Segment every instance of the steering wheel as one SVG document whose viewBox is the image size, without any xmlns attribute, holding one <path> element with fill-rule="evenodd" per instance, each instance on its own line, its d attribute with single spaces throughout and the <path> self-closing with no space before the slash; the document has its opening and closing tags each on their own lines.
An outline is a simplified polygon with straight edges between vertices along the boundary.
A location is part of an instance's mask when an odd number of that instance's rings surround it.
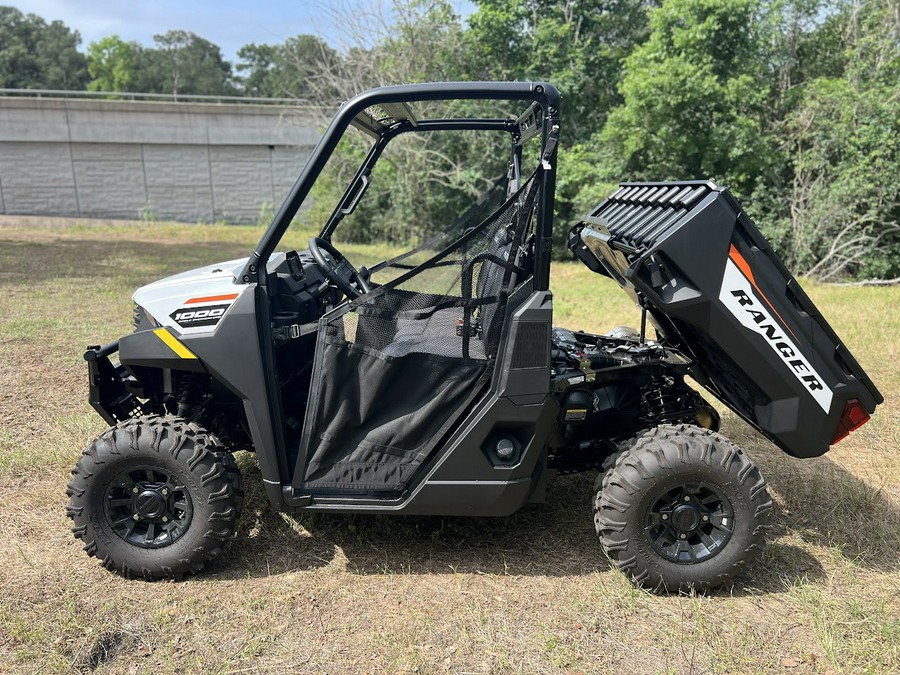
<svg viewBox="0 0 900 675">
<path fill-rule="evenodd" d="M 319 237 L 313 237 L 309 240 L 308 249 L 314 261 L 329 281 L 349 298 L 354 299 L 369 292 L 371 288 L 366 277 L 349 262 L 346 257 L 337 250 L 330 241 Z"/>
</svg>

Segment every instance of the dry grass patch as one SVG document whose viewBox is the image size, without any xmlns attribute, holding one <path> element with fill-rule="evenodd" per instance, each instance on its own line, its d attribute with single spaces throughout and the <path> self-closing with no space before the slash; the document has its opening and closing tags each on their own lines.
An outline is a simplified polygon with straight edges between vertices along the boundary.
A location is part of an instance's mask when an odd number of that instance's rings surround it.
<svg viewBox="0 0 900 675">
<path fill-rule="evenodd" d="M 637 589 L 604 562 L 594 536 L 589 507 L 592 476 L 569 476 L 552 483 L 547 502 L 502 519 L 321 516 L 292 517 L 274 513 L 265 501 L 253 455 L 238 455 L 249 492 L 239 531 L 223 559 L 202 575 L 180 583 L 127 581 L 107 573 L 81 552 L 64 514 L 66 476 L 78 453 L 105 426 L 86 404 L 86 372 L 80 354 L 85 345 L 116 338 L 130 329 L 131 293 L 136 286 L 191 267 L 246 255 L 261 234 L 257 228 L 0 218 L 0 542 L 0 670 L 12 672 L 524 672 L 695 672 L 888 673 L 900 671 L 900 468 L 897 455 L 900 382 L 900 289 L 810 287 L 809 292 L 888 398 L 871 422 L 823 458 L 802 461 L 787 457 L 732 416 L 726 414 L 724 431 L 761 463 L 779 508 L 777 533 L 760 561 L 732 590 L 707 597 L 657 597 Z M 593 331 L 637 320 L 625 295 L 577 264 L 559 264 L 553 275 L 558 324 Z M 363 264 L 384 256 L 380 247 L 360 247 L 347 253 Z M 309 233 L 298 232 L 290 243 L 301 247 Z"/>
</svg>

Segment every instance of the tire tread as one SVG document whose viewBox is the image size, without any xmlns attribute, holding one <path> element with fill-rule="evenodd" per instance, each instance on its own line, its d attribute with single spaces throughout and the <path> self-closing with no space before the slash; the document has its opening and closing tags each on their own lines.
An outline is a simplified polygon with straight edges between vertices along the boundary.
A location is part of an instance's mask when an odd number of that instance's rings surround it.
<svg viewBox="0 0 900 675">
<path fill-rule="evenodd" d="M 766 483 L 755 463 L 739 448 L 716 432 L 691 425 L 659 425 L 636 436 L 612 458 L 610 469 L 598 476 L 593 507 L 595 527 L 603 550 L 615 567 L 628 573 L 637 584 L 658 591 L 706 591 L 728 583 L 758 554 L 771 527 L 770 519 L 775 507 L 766 489 Z M 643 517 L 635 513 L 638 497 L 654 481 L 682 468 L 688 470 L 693 461 L 714 469 L 714 456 L 718 448 L 723 457 L 717 462 L 726 473 L 735 477 L 736 483 L 749 500 L 753 522 L 748 542 L 737 556 L 731 555 L 724 569 L 709 565 L 717 556 L 703 562 L 709 567 L 709 575 L 700 581 L 687 575 L 678 576 L 678 568 L 687 568 L 693 565 L 680 565 L 675 568 L 658 565 L 639 554 L 635 539 L 643 526 L 629 527 L 631 520 Z M 665 559 L 655 554 L 663 564 Z"/>
<path fill-rule="evenodd" d="M 224 546 L 234 532 L 243 501 L 243 486 L 240 472 L 231 454 L 219 448 L 204 428 L 173 416 L 147 415 L 121 422 L 103 433 L 83 451 L 72 471 L 66 490 L 69 500 L 65 513 L 73 522 L 72 532 L 82 543 L 86 554 L 99 559 L 103 567 L 128 578 L 140 577 L 149 580 L 167 578 L 179 579 L 199 571 L 222 554 Z M 191 497 L 205 499 L 207 505 L 217 504 L 205 519 L 206 523 L 192 523 L 183 537 L 195 536 L 198 540 L 188 556 L 149 564 L 143 561 L 138 565 L 133 563 L 137 548 L 124 541 L 110 540 L 114 543 L 110 547 L 98 537 L 90 518 L 92 497 L 96 497 L 93 491 L 105 489 L 92 480 L 102 466 L 130 454 L 146 454 L 148 450 L 159 453 L 168 439 L 173 439 L 167 452 L 174 461 L 195 475 L 204 494 Z M 186 461 L 182 455 L 188 447 L 193 450 Z M 194 517 L 199 516 L 196 507 Z M 196 526 L 196 535 L 191 532 Z"/>
</svg>

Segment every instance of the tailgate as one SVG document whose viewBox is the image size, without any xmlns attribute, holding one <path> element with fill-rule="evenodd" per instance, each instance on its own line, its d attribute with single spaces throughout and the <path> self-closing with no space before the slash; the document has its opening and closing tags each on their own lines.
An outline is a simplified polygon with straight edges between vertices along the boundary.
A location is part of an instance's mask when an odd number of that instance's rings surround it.
<svg viewBox="0 0 900 675">
<path fill-rule="evenodd" d="M 647 309 L 664 340 L 694 360 L 693 376 L 723 402 L 791 455 L 802 457 L 822 455 L 830 445 L 866 420 L 883 397 L 729 192 L 709 181 L 626 183 L 573 229 L 569 247 L 593 270 L 604 270 Z"/>
</svg>

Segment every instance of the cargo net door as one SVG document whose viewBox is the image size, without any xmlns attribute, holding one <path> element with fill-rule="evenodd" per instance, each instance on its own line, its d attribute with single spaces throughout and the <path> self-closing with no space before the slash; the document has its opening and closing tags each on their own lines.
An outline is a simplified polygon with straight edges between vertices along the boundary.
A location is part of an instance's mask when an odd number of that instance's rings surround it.
<svg viewBox="0 0 900 675">
<path fill-rule="evenodd" d="M 474 227 L 443 232 L 413 250 L 414 256 L 399 256 L 381 268 L 396 275 L 392 281 L 321 319 L 310 395 L 301 442 L 301 457 L 305 457 L 304 486 L 308 490 L 325 489 L 346 492 L 395 492 L 402 489 L 467 406 L 486 389 L 499 344 L 510 292 L 530 274 L 537 180 L 534 175 L 496 211 Z M 411 268 L 408 260 L 428 255 L 426 261 Z"/>
</svg>

